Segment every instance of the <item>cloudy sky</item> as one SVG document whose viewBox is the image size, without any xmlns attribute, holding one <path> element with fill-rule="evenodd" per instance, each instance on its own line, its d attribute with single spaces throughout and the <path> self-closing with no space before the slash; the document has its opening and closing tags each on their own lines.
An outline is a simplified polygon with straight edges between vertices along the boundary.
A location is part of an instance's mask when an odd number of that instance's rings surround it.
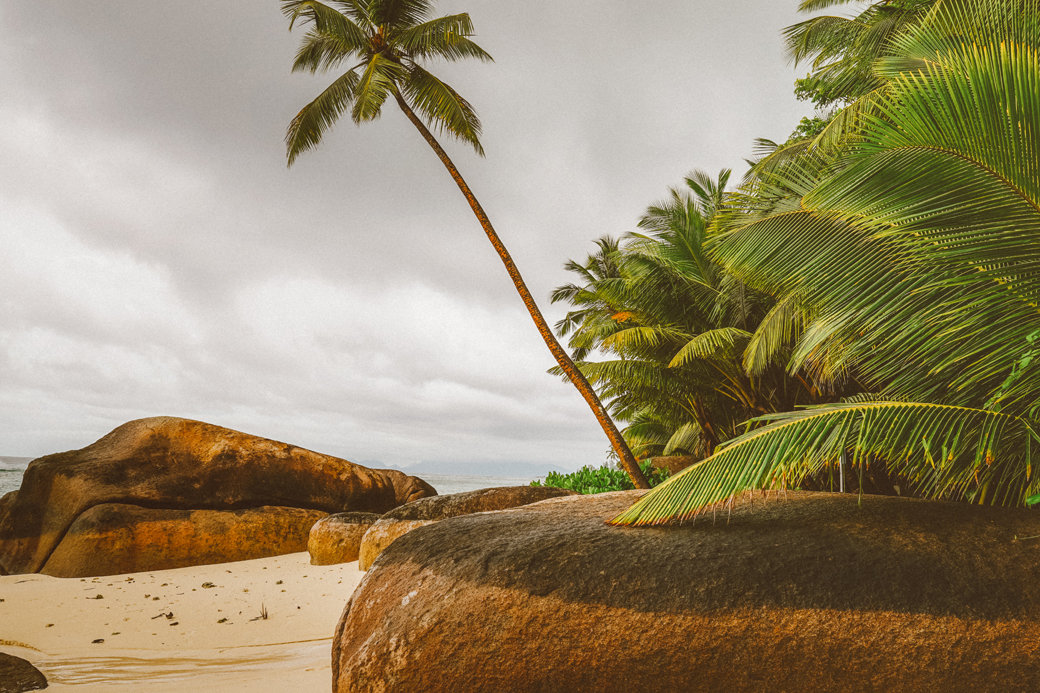
<svg viewBox="0 0 1040 693">
<path fill-rule="evenodd" d="M 608 443 L 575 390 L 545 373 L 553 363 L 475 219 L 437 159 L 396 108 L 360 130 L 347 120 L 287 170 L 282 135 L 294 113 L 332 80 L 288 71 L 299 35 L 290 34 L 276 2 L 175 2 L 34 0 L 0 5 L 0 374 L 0 454 L 35 456 L 86 445 L 127 419 L 163 414 L 200 419 L 371 464 L 398 466 L 424 461 L 535 462 L 570 468 L 603 461 Z M 691 169 L 742 168 L 755 137 L 784 138 L 809 108 L 791 96 L 795 69 L 784 59 L 779 29 L 797 20 L 796 0 L 621 2 L 444 0 L 439 13 L 468 11 L 495 64 L 439 65 L 439 73 L 474 104 L 484 120 L 486 159 L 452 143 L 449 147 L 553 323 L 564 311 L 546 300 L 552 288 L 570 280 L 561 265 L 569 258 L 585 258 L 597 236 L 631 231 L 641 212 Z"/>
</svg>

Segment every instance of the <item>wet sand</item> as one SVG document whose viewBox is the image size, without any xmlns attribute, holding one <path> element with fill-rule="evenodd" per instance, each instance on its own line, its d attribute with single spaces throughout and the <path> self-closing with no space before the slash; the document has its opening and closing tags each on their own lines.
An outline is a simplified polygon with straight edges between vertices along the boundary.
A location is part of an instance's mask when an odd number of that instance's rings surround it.
<svg viewBox="0 0 1040 693">
<path fill-rule="evenodd" d="M 329 566 L 310 566 L 307 552 L 265 559 L 95 578 L 57 578 L 33 574 L 0 577 L 0 650 L 29 660 L 47 676 L 51 690 L 84 692 L 125 691 L 159 692 L 318 691 L 331 689 L 330 654 L 332 633 L 345 603 L 363 575 L 354 563 Z"/>
</svg>

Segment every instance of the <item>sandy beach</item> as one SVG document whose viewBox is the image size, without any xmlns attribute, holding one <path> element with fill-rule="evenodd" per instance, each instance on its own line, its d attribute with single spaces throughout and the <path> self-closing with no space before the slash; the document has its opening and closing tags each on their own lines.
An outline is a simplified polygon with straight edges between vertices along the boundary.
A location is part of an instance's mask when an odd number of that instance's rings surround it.
<svg viewBox="0 0 1040 693">
<path fill-rule="evenodd" d="M 331 684 L 330 663 L 331 637 L 342 608 L 362 577 L 356 563 L 313 567 L 306 552 L 256 560 L 92 578 L 55 578 L 34 573 L 0 577 L 0 650 L 28 659 L 47 676 L 51 690 L 93 692 L 120 690 L 149 692 L 306 691 L 328 690 Z"/>
</svg>

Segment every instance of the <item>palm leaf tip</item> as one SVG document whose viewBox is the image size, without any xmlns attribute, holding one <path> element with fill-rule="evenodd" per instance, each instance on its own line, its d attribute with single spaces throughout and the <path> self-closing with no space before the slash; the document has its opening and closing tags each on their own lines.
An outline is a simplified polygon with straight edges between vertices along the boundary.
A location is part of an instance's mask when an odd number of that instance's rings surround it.
<svg viewBox="0 0 1040 693">
<path fill-rule="evenodd" d="M 281 3 L 281 9 L 283 16 L 289 20 L 289 30 L 292 31 L 296 22 L 303 10 L 303 7 L 306 3 L 299 0 L 283 0 Z"/>
<path fill-rule="evenodd" d="M 290 123 L 285 136 L 287 161 L 290 168 L 301 153 L 318 145 L 321 141 L 324 133 L 352 103 L 354 99 L 359 77 L 354 71 L 348 71 L 335 80 L 332 84 L 310 103 L 303 107 Z"/>
<path fill-rule="evenodd" d="M 690 467 L 669 479 L 644 496 L 622 513 L 608 520 L 608 524 L 616 526 L 651 526 L 660 525 L 673 521 L 682 521 L 698 514 L 710 506 L 700 506 L 690 507 L 686 501 L 690 491 L 686 488 L 695 477 L 691 477 L 690 472 L 703 464 L 703 461 Z M 675 487 L 673 491 L 666 490 L 666 487 Z"/>
<path fill-rule="evenodd" d="M 320 133 L 304 131 L 305 123 L 305 113 L 302 109 L 293 119 L 287 129 L 285 137 L 287 167 L 292 167 L 299 155 L 305 151 L 315 146 L 320 139 Z"/>
</svg>

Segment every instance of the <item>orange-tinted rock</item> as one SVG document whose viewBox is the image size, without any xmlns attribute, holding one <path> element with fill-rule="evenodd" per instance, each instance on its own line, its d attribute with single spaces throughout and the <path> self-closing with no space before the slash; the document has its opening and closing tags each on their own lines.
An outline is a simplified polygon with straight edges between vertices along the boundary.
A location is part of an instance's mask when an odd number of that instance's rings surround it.
<svg viewBox="0 0 1040 693">
<path fill-rule="evenodd" d="M 511 510 L 452 518 L 408 533 L 385 551 L 348 602 L 337 629 L 333 645 L 334 691 L 708 691 L 1040 691 L 1040 542 L 1025 539 L 1040 535 L 1040 513 L 872 496 L 789 493 L 789 499 L 737 503 L 731 514 L 671 527 L 619 528 L 604 523 L 641 495 L 641 491 L 555 499 Z"/>
<path fill-rule="evenodd" d="M 307 546 L 312 565 L 327 565 L 350 562 L 358 560 L 361 541 L 365 533 L 379 518 L 378 514 L 353 512 L 329 515 L 313 525 L 310 531 Z"/>
<path fill-rule="evenodd" d="M 366 532 L 362 540 L 359 556 L 359 568 L 366 571 L 382 551 L 399 537 L 417 528 L 443 519 L 468 514 L 506 509 L 561 496 L 574 495 L 574 491 L 550 487 L 517 486 L 513 487 L 496 487 L 453 494 L 441 495 L 410 502 L 386 513 Z"/>
<path fill-rule="evenodd" d="M 368 528 L 363 536 L 359 546 L 358 568 L 363 571 L 367 571 L 380 554 L 384 550 L 397 539 L 411 531 L 436 522 L 433 520 L 389 520 L 385 521 L 378 521 Z"/>
<path fill-rule="evenodd" d="M 182 510 L 230 510 L 268 506 L 296 507 L 327 513 L 349 511 L 384 512 L 403 503 L 437 493 L 422 480 L 394 470 L 373 470 L 341 459 L 205 423 L 169 417 L 159 417 L 128 422 L 84 449 L 42 457 L 28 464 L 20 489 L 0 502 L 0 567 L 9 573 L 38 572 L 76 519 L 92 507 L 113 503 Z"/>
<path fill-rule="evenodd" d="M 177 568 L 181 567 L 244 560 L 305 551 L 310 528 L 327 514 L 321 511 L 281 507 L 264 507 L 230 511 L 149 509 L 127 504 L 103 504 L 90 508 L 75 520 L 40 572 L 58 577 L 85 577 Z"/>
<path fill-rule="evenodd" d="M 0 497 L 0 522 L 10 512 L 10 508 L 13 504 L 16 496 L 16 492 L 9 492 Z M 0 576 L 8 575 L 9 573 L 4 567 L 2 558 L 0 558 Z"/>
<path fill-rule="evenodd" d="M 399 506 L 385 513 L 381 519 L 386 520 L 439 520 L 474 513 L 500 510 L 529 504 L 556 497 L 577 495 L 574 491 L 554 487 L 536 486 L 509 486 L 505 487 L 495 487 L 418 499 Z"/>
</svg>

